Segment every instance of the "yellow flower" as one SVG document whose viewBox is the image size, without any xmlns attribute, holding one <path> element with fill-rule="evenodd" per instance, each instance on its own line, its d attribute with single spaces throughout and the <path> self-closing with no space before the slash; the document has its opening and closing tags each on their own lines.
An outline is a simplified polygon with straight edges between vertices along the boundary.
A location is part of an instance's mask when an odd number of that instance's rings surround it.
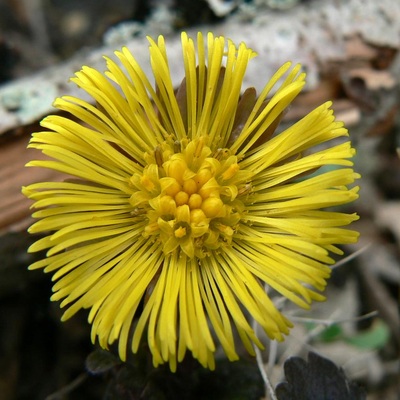
<svg viewBox="0 0 400 400">
<path fill-rule="evenodd" d="M 230 360 L 238 359 L 235 343 L 236 332 L 250 354 L 254 353 L 253 345 L 263 346 L 252 327 L 253 318 L 270 338 L 281 341 L 293 324 L 277 310 L 265 289 L 265 285 L 303 308 L 308 308 L 313 299 L 320 302 L 333 260 L 328 253 L 342 254 L 336 245 L 356 242 L 358 233 L 341 227 L 357 219 L 356 215 L 332 211 L 330 207 L 349 203 L 357 198 L 357 188 L 348 188 L 358 176 L 353 170 L 350 159 L 355 152 L 348 141 L 329 141 L 349 135 L 342 123 L 335 121 L 330 102 L 324 104 L 278 135 L 275 130 L 285 110 L 304 86 L 305 76 L 298 65 L 285 64 L 277 71 L 257 97 L 254 87 L 240 93 L 246 66 L 256 54 L 243 43 L 237 46 L 221 37 L 197 35 L 197 45 L 183 32 L 182 47 L 185 77 L 177 91 L 172 84 L 164 40 L 160 35 L 157 43 L 150 38 L 150 60 L 155 82 L 154 87 L 127 48 L 115 53 L 122 65 L 106 58 L 108 70 L 104 75 L 91 67 L 83 67 L 72 80 L 95 100 L 94 104 L 68 95 L 54 101 L 57 108 L 70 114 L 73 118 L 51 115 L 41 123 L 48 130 L 34 134 L 29 145 L 48 155 L 53 160 L 33 161 L 27 165 L 57 170 L 75 178 L 64 182 L 48 182 L 33 184 L 23 189 L 24 194 L 34 200 L 34 217 L 40 220 L 30 227 L 30 233 L 51 232 L 30 247 L 31 252 L 47 249 L 47 257 L 29 267 L 53 273 L 53 301 L 62 300 L 61 307 L 69 306 L 61 319 L 66 320 L 83 308 L 88 309 L 93 338 L 104 348 L 117 341 L 121 359 L 125 360 L 129 347 L 135 354 L 144 335 L 156 366 L 168 361 L 173 371 L 188 349 L 204 367 L 214 368 L 214 355 L 218 342 Z M 329 166 L 328 171 L 310 175 L 322 166 Z"/>
</svg>

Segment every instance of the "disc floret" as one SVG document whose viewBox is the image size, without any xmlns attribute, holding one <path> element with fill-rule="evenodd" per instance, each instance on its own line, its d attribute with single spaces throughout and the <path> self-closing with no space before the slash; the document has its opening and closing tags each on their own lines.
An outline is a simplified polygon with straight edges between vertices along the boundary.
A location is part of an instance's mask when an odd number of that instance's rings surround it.
<svg viewBox="0 0 400 400">
<path fill-rule="evenodd" d="M 243 201 L 249 190 L 250 171 L 240 170 L 238 158 L 227 149 L 218 149 L 214 152 L 207 144 L 207 138 L 203 136 L 197 139 L 178 142 L 165 142 L 154 150 L 153 154 L 146 154 L 147 165 L 143 168 L 143 173 L 132 175 L 131 184 L 134 189 L 130 202 L 135 208 L 135 213 L 142 215 L 149 221 L 142 236 L 151 237 L 161 242 L 165 254 L 181 250 L 190 258 L 197 257 L 201 258 L 223 246 L 229 245 L 238 223 L 242 217 L 244 208 Z"/>
</svg>

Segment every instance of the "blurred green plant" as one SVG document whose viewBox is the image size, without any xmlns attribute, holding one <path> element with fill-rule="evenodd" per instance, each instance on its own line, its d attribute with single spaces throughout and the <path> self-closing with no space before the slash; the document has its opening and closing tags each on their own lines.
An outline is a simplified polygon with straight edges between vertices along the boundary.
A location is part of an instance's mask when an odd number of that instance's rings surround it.
<svg viewBox="0 0 400 400">
<path fill-rule="evenodd" d="M 390 338 L 390 330 L 387 324 L 382 319 L 376 319 L 368 329 L 352 334 L 353 335 L 346 334 L 343 328 L 339 323 L 335 323 L 329 326 L 316 336 L 314 340 L 325 342 L 331 342 L 340 340 L 359 348 L 369 350 L 378 350 L 384 347 L 388 342 Z M 307 330 L 311 331 L 316 328 L 317 324 L 312 322 L 310 322 L 305 324 Z"/>
</svg>

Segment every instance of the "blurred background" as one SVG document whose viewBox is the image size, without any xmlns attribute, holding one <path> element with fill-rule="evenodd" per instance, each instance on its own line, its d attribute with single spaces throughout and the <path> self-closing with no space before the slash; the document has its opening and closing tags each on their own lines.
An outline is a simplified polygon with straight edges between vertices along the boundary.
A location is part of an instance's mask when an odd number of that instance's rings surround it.
<svg viewBox="0 0 400 400">
<path fill-rule="evenodd" d="M 183 389 L 175 381 L 172 393 L 165 389 L 153 397 L 134 397 L 133 392 L 110 389 L 121 384 L 121 366 L 113 359 L 107 359 L 103 367 L 87 372 L 86 359 L 93 349 L 84 311 L 65 323 L 59 321 L 61 314 L 57 303 L 50 303 L 51 281 L 40 271 L 27 272 L 27 266 L 42 255 L 26 254 L 26 248 L 37 239 L 28 236 L 25 231 L 30 222 L 29 202 L 20 195 L 20 187 L 35 181 L 59 178 L 55 173 L 24 169 L 25 162 L 40 155 L 25 149 L 31 133 L 39 129 L 39 120 L 53 111 L 51 104 L 55 97 L 77 90 L 67 81 L 84 63 L 105 70 L 103 55 L 112 56 L 113 51 L 127 45 L 140 60 L 147 61 L 147 35 L 164 34 L 171 54 L 171 72 L 175 83 L 183 79 L 180 57 L 180 31 L 211 31 L 231 37 L 237 43 L 243 41 L 259 53 L 249 68 L 246 84 L 261 88 L 280 64 L 288 60 L 301 63 L 308 74 L 306 91 L 298 97 L 286 115 L 282 126 L 292 123 L 326 100 L 333 100 L 337 118 L 345 122 L 357 152 L 355 169 L 362 174 L 360 199 L 345 211 L 360 213 L 361 219 L 353 227 L 362 233 L 358 244 L 344 248 L 345 252 L 357 256 L 335 269 L 327 290 L 328 301 L 299 316 L 329 320 L 323 325 L 313 322 L 299 322 L 286 342 L 279 346 L 269 366 L 274 386 L 284 378 L 282 365 L 288 356 L 306 356 L 309 350 L 316 351 L 343 367 L 348 377 L 365 388 L 371 400 L 399 400 L 400 341 L 399 302 L 400 268 L 400 162 L 396 149 L 400 148 L 400 2 L 391 0 L 229 0 L 0 0 L 0 400 L 177 398 L 226 399 L 260 399 L 265 393 L 253 360 L 233 372 L 222 366 L 218 374 L 197 377 L 197 385 L 209 385 L 209 391 Z M 230 376 L 242 377 L 249 390 L 226 393 L 220 392 Z M 267 364 L 270 353 L 263 353 Z"/>
</svg>

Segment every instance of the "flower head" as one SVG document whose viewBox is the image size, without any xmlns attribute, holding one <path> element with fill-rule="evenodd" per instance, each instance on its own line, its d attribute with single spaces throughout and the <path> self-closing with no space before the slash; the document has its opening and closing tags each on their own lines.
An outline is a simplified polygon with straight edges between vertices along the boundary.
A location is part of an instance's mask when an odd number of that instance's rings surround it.
<svg viewBox="0 0 400 400">
<path fill-rule="evenodd" d="M 73 117 L 51 115 L 41 122 L 46 131 L 34 133 L 29 146 L 49 155 L 51 160 L 32 161 L 28 165 L 53 169 L 72 176 L 71 181 L 35 183 L 22 190 L 33 201 L 34 217 L 40 219 L 30 227 L 30 233 L 51 232 L 30 247 L 31 252 L 47 249 L 47 257 L 29 267 L 53 273 L 54 286 L 52 300 L 62 300 L 61 307 L 69 306 L 62 317 L 64 321 L 83 308 L 88 308 L 93 338 L 104 348 L 117 341 L 121 358 L 125 359 L 129 347 L 135 353 L 145 335 L 156 366 L 168 361 L 173 371 L 188 349 L 204 367 L 213 368 L 216 345 L 220 344 L 230 360 L 238 359 L 234 337 L 238 335 L 247 350 L 253 354 L 253 345 L 263 347 L 251 324 L 253 318 L 271 339 L 282 340 L 292 325 L 277 309 L 265 289 L 265 284 L 301 307 L 308 308 L 312 300 L 323 301 L 322 291 L 330 274 L 331 252 L 341 254 L 337 245 L 356 242 L 358 234 L 342 227 L 357 219 L 356 215 L 333 211 L 330 207 L 349 203 L 357 198 L 357 188 L 348 188 L 357 177 L 349 160 L 355 153 L 348 141 L 329 141 L 349 135 L 341 122 L 336 122 L 328 101 L 279 134 L 274 133 L 285 110 L 302 89 L 306 77 L 298 65 L 284 64 L 269 81 L 258 96 L 252 87 L 240 93 L 246 66 L 256 54 L 243 43 L 237 46 L 221 37 L 197 35 L 197 44 L 183 32 L 182 46 L 185 77 L 177 91 L 172 84 L 163 36 L 156 43 L 150 38 L 150 60 L 155 82 L 154 87 L 127 48 L 115 53 L 122 66 L 106 57 L 108 70 L 104 74 L 90 67 L 83 67 L 72 80 L 94 99 L 94 105 L 76 97 L 66 96 L 55 100 L 55 106 Z M 324 166 L 330 167 L 326 172 L 312 173 Z"/>
</svg>

